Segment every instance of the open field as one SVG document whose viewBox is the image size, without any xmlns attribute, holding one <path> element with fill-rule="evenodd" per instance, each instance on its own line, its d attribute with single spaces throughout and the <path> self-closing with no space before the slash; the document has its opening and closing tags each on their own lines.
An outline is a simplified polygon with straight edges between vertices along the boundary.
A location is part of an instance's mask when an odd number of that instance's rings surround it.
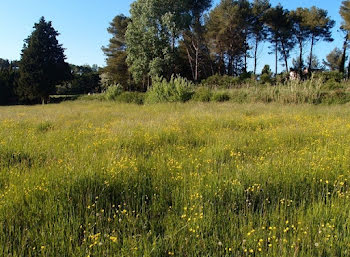
<svg viewBox="0 0 350 257">
<path fill-rule="evenodd" d="M 78 101 L 56 105 L 21 107 L 0 107 L 0 256 L 215 256 L 350 256 L 350 105 L 334 106 L 212 103 L 164 104 L 142 106 L 122 104 Z"/>
</svg>

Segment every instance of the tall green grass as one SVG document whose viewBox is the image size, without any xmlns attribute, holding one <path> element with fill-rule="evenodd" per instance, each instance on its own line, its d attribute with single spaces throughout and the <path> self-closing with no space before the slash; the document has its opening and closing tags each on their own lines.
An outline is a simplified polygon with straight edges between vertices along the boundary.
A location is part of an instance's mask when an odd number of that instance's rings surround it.
<svg viewBox="0 0 350 257">
<path fill-rule="evenodd" d="M 203 103 L 139 105 L 78 101 L 56 105 L 0 108 L 0 256 L 349 256 L 350 234 L 349 170 L 350 166 L 350 110 L 348 105 L 329 106 L 261 104 Z"/>
<path fill-rule="evenodd" d="M 340 83 L 332 81 L 325 83 L 320 79 L 314 79 L 310 80 L 298 82 L 296 81 L 290 81 L 283 84 L 278 82 L 276 85 L 265 84 L 261 84 L 251 81 L 245 84 L 241 84 L 238 86 L 227 89 L 223 87 L 217 87 L 203 84 L 204 86 L 197 89 L 193 97 L 193 100 L 206 102 L 207 99 L 215 101 L 216 100 L 213 96 L 225 95 L 226 100 L 238 103 L 269 103 L 292 104 L 312 104 L 316 105 L 321 104 L 342 104 L 350 102 L 350 89 L 349 84 L 344 82 Z"/>
</svg>

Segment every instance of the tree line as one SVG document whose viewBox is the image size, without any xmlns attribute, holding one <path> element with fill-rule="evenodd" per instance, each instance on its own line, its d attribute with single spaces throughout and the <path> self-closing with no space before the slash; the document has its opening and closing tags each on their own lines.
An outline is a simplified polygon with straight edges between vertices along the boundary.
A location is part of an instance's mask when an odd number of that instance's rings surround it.
<svg viewBox="0 0 350 257">
<path fill-rule="evenodd" d="M 107 66 L 105 71 L 116 81 L 122 81 L 122 84 L 129 85 L 133 83 L 144 89 L 150 86 L 152 77 L 159 76 L 170 78 L 172 74 L 178 74 L 196 82 L 216 74 L 233 76 L 237 76 L 248 73 L 248 59 L 253 58 L 253 66 L 250 73 L 257 76 L 257 66 L 260 46 L 264 42 L 270 42 L 270 53 L 274 55 L 275 63 L 275 74 L 278 74 L 279 61 L 283 61 L 284 71 L 288 73 L 291 68 L 301 73 L 305 68 L 311 71 L 319 66 L 313 51 L 319 41 L 333 42 L 332 32 L 335 22 L 328 15 L 327 11 L 316 7 L 306 8 L 299 7 L 294 10 L 287 10 L 280 4 L 272 7 L 269 0 L 223 0 L 215 7 L 211 9 L 212 1 L 208 0 L 182 0 L 178 1 L 160 0 L 137 0 L 131 6 L 130 17 L 119 15 L 115 17 L 108 30 L 112 35 L 109 45 L 103 49 L 107 56 Z M 299 54 L 290 65 L 291 52 L 297 47 Z M 343 52 L 343 64 L 336 66 L 344 73 L 346 51 Z M 333 69 L 334 63 L 331 58 L 323 63 Z M 305 48 L 309 45 L 309 56 L 305 56 Z M 342 10 L 349 2 L 344 0 Z M 342 29 L 347 30 L 344 25 Z"/>
<path fill-rule="evenodd" d="M 310 8 L 299 7 L 294 10 L 288 10 L 281 5 L 272 6 L 268 0 L 223 0 L 212 9 L 212 0 L 137 0 L 132 3 L 129 16 L 117 15 L 110 24 L 108 31 L 111 35 L 109 44 L 102 49 L 107 58 L 105 68 L 69 65 L 64 54 L 64 48 L 57 41 L 58 32 L 43 17 L 34 26 L 34 31 L 25 41 L 19 63 L 0 59 L 0 102 L 5 103 L 15 98 L 23 102 L 46 102 L 50 93 L 75 94 L 101 91 L 104 85 L 120 84 L 128 91 L 145 91 L 152 85 L 152 78 L 159 77 L 170 79 L 174 73 L 197 83 L 214 75 L 258 77 L 257 67 L 261 45 L 265 42 L 269 43 L 270 54 L 274 56 L 275 67 L 274 74 L 279 74 L 278 66 L 281 61 L 285 73 L 293 70 L 302 75 L 305 70 L 312 71 L 325 66 L 332 70 L 336 70 L 350 76 L 350 61 L 346 72 L 346 64 L 350 26 L 350 0 L 342 2 L 340 13 L 343 19 L 341 29 L 344 33 L 344 42 L 342 48 L 335 48 L 321 65 L 314 53 L 315 46 L 321 41 L 333 42 L 332 33 L 335 23 L 328 15 L 327 11 L 314 6 Z M 296 48 L 299 54 L 291 60 L 292 54 Z M 264 67 L 264 74 L 270 74 L 268 67 Z M 252 59 L 253 67 L 248 67 L 249 59 Z"/>
</svg>

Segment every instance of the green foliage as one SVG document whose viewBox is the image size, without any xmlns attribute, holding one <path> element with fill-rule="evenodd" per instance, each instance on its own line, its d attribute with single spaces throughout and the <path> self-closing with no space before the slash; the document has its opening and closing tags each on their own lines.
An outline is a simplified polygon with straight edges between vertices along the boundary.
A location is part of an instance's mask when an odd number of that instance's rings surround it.
<svg viewBox="0 0 350 257">
<path fill-rule="evenodd" d="M 312 70 L 313 49 L 316 42 L 321 41 L 331 42 L 335 39 L 332 38 L 332 29 L 335 25 L 335 21 L 331 19 L 328 15 L 328 11 L 320 8 L 315 7 L 317 6 L 312 6 L 309 11 L 309 15 L 308 15 L 306 20 L 306 24 L 308 28 L 311 40 L 311 46 L 309 58 L 309 69 Z"/>
<path fill-rule="evenodd" d="M 0 105 L 14 104 L 15 93 L 16 89 L 17 89 L 18 81 L 19 74 L 15 67 L 11 67 L 12 63 L 8 62 L 9 66 L 8 67 L 4 67 L 3 65 L 2 69 L 0 64 Z"/>
<path fill-rule="evenodd" d="M 10 97 L 13 93 L 13 89 L 12 85 L 9 85 L 8 81 L 2 73 L 0 71 L 0 105 L 5 105 L 9 103 L 9 99 Z"/>
<path fill-rule="evenodd" d="M 240 74 L 239 77 L 240 81 L 244 83 L 246 81 L 248 81 L 254 78 L 253 73 L 251 72 L 244 72 Z"/>
<path fill-rule="evenodd" d="M 209 102 L 210 101 L 229 101 L 239 103 L 254 103 L 258 102 L 269 103 L 294 104 L 341 104 L 348 103 L 350 99 L 349 98 L 350 84 L 343 82 L 339 82 L 335 79 L 338 75 L 334 72 L 333 77 L 324 82 L 324 78 L 318 77 L 316 79 L 316 72 L 313 78 L 314 79 L 300 82 L 286 80 L 286 77 L 282 74 L 277 77 L 279 82 L 272 81 L 270 77 L 266 77 L 266 82 L 263 78 L 268 74 L 264 73 L 261 77 L 259 82 L 252 81 L 239 88 L 233 88 L 225 90 L 220 90 L 203 87 L 197 88 L 192 99 L 195 101 Z"/>
<path fill-rule="evenodd" d="M 289 68 L 288 64 L 288 60 L 290 56 L 290 53 L 295 46 L 296 42 L 296 39 L 293 33 L 293 21 L 290 17 L 290 12 L 286 9 L 280 4 L 268 10 L 266 16 L 266 24 L 268 25 L 269 33 L 269 41 L 273 50 L 275 54 L 275 74 L 278 75 L 278 54 L 279 52 L 282 56 L 287 72 Z"/>
<path fill-rule="evenodd" d="M 299 57 L 295 60 L 293 60 L 294 68 L 296 70 L 300 72 L 304 69 L 304 61 L 303 57 L 305 44 L 310 38 L 310 34 L 309 27 L 307 23 L 308 17 L 310 14 L 310 9 L 306 8 L 299 7 L 295 10 L 292 10 L 289 15 L 291 20 L 293 23 L 293 32 L 297 41 L 299 49 Z"/>
<path fill-rule="evenodd" d="M 342 25 L 345 30 L 350 31 L 350 1 L 348 0 L 344 0 L 341 5 L 340 12 L 340 14 L 343 20 L 343 25 Z"/>
<path fill-rule="evenodd" d="M 107 88 L 107 89 L 104 95 L 106 100 L 113 101 L 117 100 L 118 96 L 120 96 L 123 92 L 123 88 L 122 86 L 118 84 L 119 85 L 113 85 Z"/>
<path fill-rule="evenodd" d="M 116 99 L 116 101 L 124 103 L 131 103 L 140 105 L 144 104 L 145 97 L 145 93 L 135 92 L 129 92 L 128 91 L 121 93 Z"/>
<path fill-rule="evenodd" d="M 276 83 L 281 84 L 286 84 L 289 80 L 289 74 L 284 72 L 285 73 L 281 73 L 276 76 Z"/>
<path fill-rule="evenodd" d="M 206 79 L 202 81 L 202 85 L 203 85 L 210 88 L 225 88 L 223 89 L 238 87 L 240 86 L 241 81 L 239 77 L 235 77 L 226 75 L 222 76 L 218 74 L 211 76 Z"/>
<path fill-rule="evenodd" d="M 332 71 L 339 71 L 343 68 L 340 67 L 343 65 L 342 56 L 343 58 L 343 51 L 336 47 L 336 48 L 331 51 L 326 57 L 326 61 L 325 59 L 324 64 L 325 65 Z"/>
<path fill-rule="evenodd" d="M 97 93 L 101 92 L 100 78 L 98 72 L 90 72 L 90 73 L 79 75 L 75 75 L 73 80 L 68 83 L 68 87 L 69 89 L 63 94 L 80 94 L 93 93 Z"/>
<path fill-rule="evenodd" d="M 215 102 L 225 102 L 230 100 L 230 96 L 227 92 L 223 92 L 217 91 L 216 93 L 215 91 L 212 97 L 212 100 Z"/>
<path fill-rule="evenodd" d="M 145 93 L 124 91 L 120 85 L 113 85 L 115 86 L 110 86 L 105 93 L 97 94 L 84 95 L 78 98 L 79 100 L 88 101 L 98 101 L 102 102 L 107 101 L 113 101 L 121 103 L 129 103 L 141 105 L 144 104 L 145 98 Z"/>
<path fill-rule="evenodd" d="M 225 74 L 227 69 L 227 75 L 233 76 L 234 75 L 238 75 L 243 72 L 246 72 L 246 64 L 244 60 L 244 56 L 247 56 L 247 52 L 249 48 L 248 42 L 248 32 L 251 25 L 252 15 L 250 2 L 246 0 L 240 1 L 222 1 L 210 12 L 207 23 L 207 36 L 212 52 L 215 52 L 219 59 L 218 64 L 220 68 L 219 74 Z"/>
<path fill-rule="evenodd" d="M 172 102 L 185 102 L 191 99 L 193 92 L 193 84 L 186 79 L 178 76 L 172 76 L 169 82 L 164 78 L 157 77 L 155 78 L 151 87 L 148 91 L 146 95 L 146 102 L 149 103 Z"/>
<path fill-rule="evenodd" d="M 212 98 L 213 93 L 211 89 L 209 87 L 203 86 L 196 89 L 194 94 L 192 98 L 193 100 L 201 102 L 210 102 Z"/>
<path fill-rule="evenodd" d="M 333 90 L 324 91 L 320 96 L 320 102 L 324 104 L 332 105 L 337 104 L 345 104 L 350 102 L 350 93 L 347 91 L 343 90 L 340 88 L 338 87 L 340 86 L 339 83 L 327 83 L 326 85 L 329 87 L 335 89 Z"/>
<path fill-rule="evenodd" d="M 317 72 L 313 74 L 314 79 L 322 81 L 324 83 L 328 82 L 329 81 L 340 83 L 343 79 L 344 77 L 343 73 L 342 73 L 338 71 L 327 71 L 323 72 Z"/>
<path fill-rule="evenodd" d="M 105 101 L 107 100 L 105 96 L 105 93 L 102 93 L 98 94 L 91 94 L 79 96 L 77 99 L 79 100 L 86 101 L 98 101 L 100 102 Z"/>
<path fill-rule="evenodd" d="M 64 49 L 58 42 L 56 37 L 60 34 L 52 27 L 51 22 L 46 22 L 43 16 L 39 22 L 34 25 L 34 30 L 30 36 L 25 40 L 25 44 L 22 53 L 22 57 L 20 63 L 20 78 L 17 92 L 21 100 L 29 102 L 40 102 L 48 101 L 49 95 L 55 92 L 55 86 L 70 78 L 70 69 L 68 65 L 65 61 Z"/>
<path fill-rule="evenodd" d="M 267 39 L 268 35 L 268 31 L 267 27 L 265 23 L 266 19 L 266 15 L 268 11 L 271 7 L 269 0 L 254 0 L 251 7 L 250 31 L 253 38 L 255 44 L 254 49 L 254 72 L 253 72 L 256 76 L 257 71 L 258 51 L 259 44 L 263 41 Z"/>
<path fill-rule="evenodd" d="M 266 64 L 266 66 L 265 64 L 262 70 L 261 74 L 269 74 L 267 75 L 272 76 L 272 72 L 270 66 Z"/>
<path fill-rule="evenodd" d="M 4 80 L 0 77 L 0 105 L 2 105 L 7 104 L 9 96 L 10 95 L 9 92 L 10 91 L 7 87 Z"/>
<path fill-rule="evenodd" d="M 80 66 L 75 65 L 71 65 L 72 75 L 72 79 L 68 82 L 63 83 L 56 87 L 56 93 L 60 95 L 75 95 L 91 93 L 97 93 L 101 92 L 101 85 L 100 76 L 98 71 L 98 67 L 92 67 L 88 65 Z"/>
<path fill-rule="evenodd" d="M 265 84 L 272 84 L 273 82 L 272 76 L 270 74 L 264 73 L 260 76 L 260 83 Z"/>
<path fill-rule="evenodd" d="M 130 10 L 132 22 L 129 25 L 126 32 L 127 54 L 127 61 L 134 79 L 137 83 L 144 82 L 144 80 L 150 76 L 158 76 L 165 75 L 165 65 L 171 65 L 171 56 L 170 33 L 168 11 L 167 8 L 171 8 L 171 6 L 163 6 L 160 0 L 153 0 L 149 1 L 139 0 L 133 3 Z M 178 24 L 174 23 L 174 29 L 176 30 Z M 174 32 L 176 37 L 178 37 L 178 33 Z M 179 13 L 171 10 L 175 14 Z"/>
<path fill-rule="evenodd" d="M 126 61 L 127 56 L 126 51 L 126 41 L 125 36 L 128 24 L 131 22 L 130 18 L 123 15 L 117 15 L 110 24 L 110 26 L 107 30 L 111 35 L 112 37 L 109 41 L 109 45 L 106 47 L 102 47 L 103 52 L 107 56 L 106 63 L 106 67 L 104 67 L 103 71 L 108 77 L 110 85 L 112 84 L 121 83 L 127 90 L 131 86 L 130 75 Z"/>
<path fill-rule="evenodd" d="M 138 83 L 143 83 L 146 89 L 146 83 L 150 77 L 161 76 L 168 78 L 175 73 L 176 61 L 178 54 L 178 43 L 181 37 L 186 38 L 185 32 L 194 32 L 194 37 L 191 37 L 191 44 L 198 48 L 198 29 L 201 25 L 201 17 L 204 11 L 210 7 L 211 0 L 199 0 L 201 1 L 185 0 L 172 1 L 166 0 L 138 0 L 133 2 L 130 9 L 131 17 L 131 21 L 126 32 L 127 56 L 127 62 L 134 79 Z M 192 55 L 192 48 L 189 54 Z M 196 58 L 197 62 L 198 65 L 198 58 Z"/>
</svg>

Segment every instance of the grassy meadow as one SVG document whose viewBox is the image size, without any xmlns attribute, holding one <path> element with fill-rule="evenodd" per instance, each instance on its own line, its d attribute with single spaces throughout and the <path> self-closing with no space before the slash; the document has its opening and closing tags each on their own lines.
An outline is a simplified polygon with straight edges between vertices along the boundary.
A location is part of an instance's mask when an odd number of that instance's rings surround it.
<svg viewBox="0 0 350 257">
<path fill-rule="evenodd" d="M 202 103 L 138 105 L 107 102 L 76 101 L 53 105 L 0 107 L 0 256 L 252 256 L 350 256 L 350 109 L 348 104 L 327 106 L 267 104 Z"/>
</svg>

